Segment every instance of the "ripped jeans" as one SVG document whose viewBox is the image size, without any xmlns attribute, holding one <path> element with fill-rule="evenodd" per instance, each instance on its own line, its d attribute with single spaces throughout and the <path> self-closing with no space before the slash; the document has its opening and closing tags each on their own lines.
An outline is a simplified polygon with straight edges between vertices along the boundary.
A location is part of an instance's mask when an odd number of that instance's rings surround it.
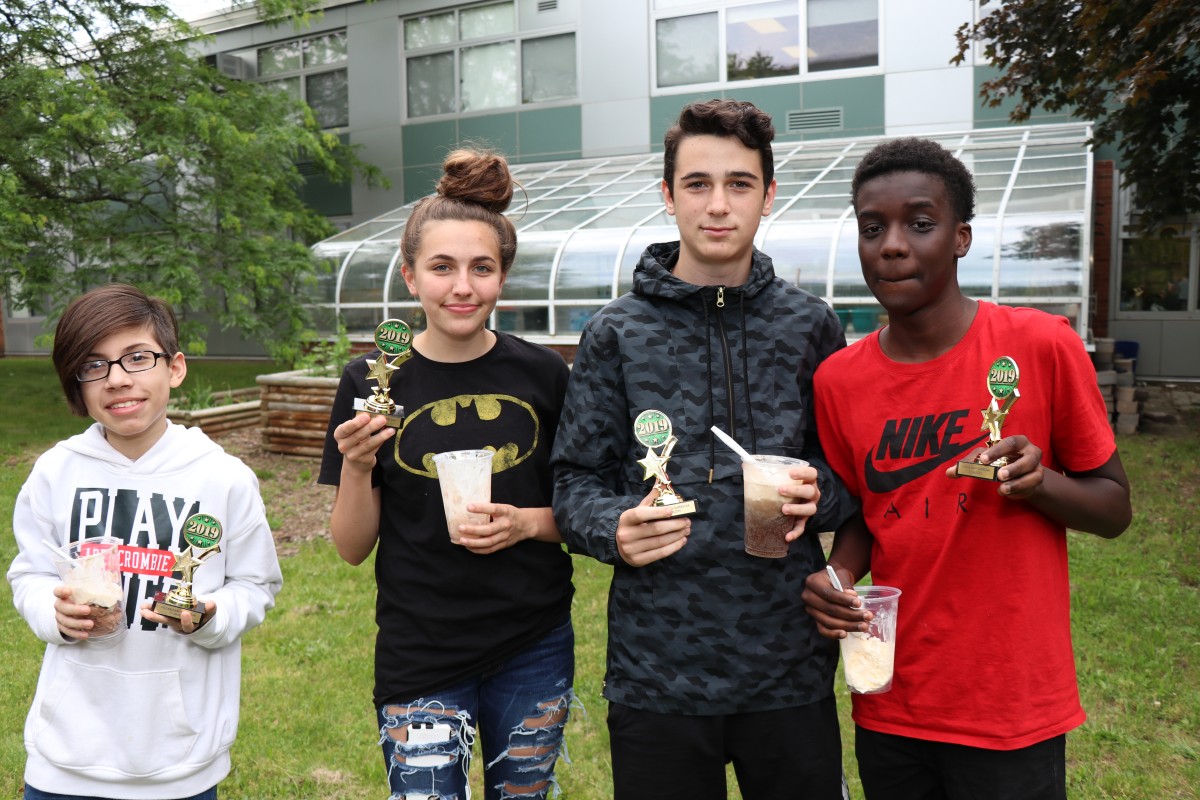
<svg viewBox="0 0 1200 800">
<path fill-rule="evenodd" d="M 574 636 L 570 620 L 493 671 L 408 703 L 388 704 L 377 709 L 380 737 L 392 800 L 470 800 L 470 791 L 467 779 L 472 744 L 477 734 L 481 740 L 486 800 L 545 798 L 555 789 L 554 768 L 563 746 L 563 732 L 573 700 Z"/>
</svg>

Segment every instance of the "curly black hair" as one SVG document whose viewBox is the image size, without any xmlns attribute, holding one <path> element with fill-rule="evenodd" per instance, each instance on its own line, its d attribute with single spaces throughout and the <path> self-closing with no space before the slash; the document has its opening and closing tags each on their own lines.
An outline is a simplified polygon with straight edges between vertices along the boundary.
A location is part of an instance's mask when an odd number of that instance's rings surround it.
<svg viewBox="0 0 1200 800">
<path fill-rule="evenodd" d="M 875 178 L 896 172 L 911 171 L 932 175 L 942 179 L 959 222 L 970 222 L 975 212 L 975 185 L 972 175 L 965 165 L 942 146 L 931 140 L 909 137 L 887 141 L 876 146 L 865 155 L 856 168 L 851 185 L 852 204 L 857 212 L 859 191 L 864 183 Z"/>
</svg>

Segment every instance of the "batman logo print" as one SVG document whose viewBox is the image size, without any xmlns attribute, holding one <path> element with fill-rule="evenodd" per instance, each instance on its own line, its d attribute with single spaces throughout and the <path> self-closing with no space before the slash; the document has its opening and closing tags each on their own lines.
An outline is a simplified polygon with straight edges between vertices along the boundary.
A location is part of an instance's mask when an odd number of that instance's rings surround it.
<svg viewBox="0 0 1200 800">
<path fill-rule="evenodd" d="M 528 458 L 537 447 L 540 432 L 537 414 L 531 404 L 510 395 L 485 394 L 481 395 L 460 395 L 435 401 L 420 407 L 407 416 L 393 447 L 396 463 L 403 469 L 418 476 L 437 479 L 432 460 L 434 452 L 418 452 L 405 446 L 406 441 L 421 442 L 438 442 L 438 452 L 467 449 L 494 449 L 493 473 L 501 473 L 518 465 Z"/>
</svg>

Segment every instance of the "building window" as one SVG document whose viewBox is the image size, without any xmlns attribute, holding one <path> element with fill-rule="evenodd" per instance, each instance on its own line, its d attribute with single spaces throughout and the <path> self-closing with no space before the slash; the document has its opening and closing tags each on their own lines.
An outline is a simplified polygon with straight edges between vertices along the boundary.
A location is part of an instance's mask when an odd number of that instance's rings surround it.
<svg viewBox="0 0 1200 800">
<path fill-rule="evenodd" d="M 216 62 L 224 74 L 244 80 L 255 80 L 286 92 L 309 105 L 322 128 L 346 127 L 349 123 L 349 108 L 347 78 L 347 47 L 345 30 L 278 43 L 265 47 L 220 54 Z"/>
<path fill-rule="evenodd" d="M 1120 312 L 1187 312 L 1197 310 L 1197 300 L 1192 288 L 1195 284 L 1198 257 L 1200 257 L 1200 233 L 1169 229 L 1164 236 L 1126 237 L 1121 238 L 1120 295 Z"/>
<path fill-rule="evenodd" d="M 574 98 L 577 94 L 576 43 L 573 31 L 549 35 L 541 28 L 536 35 L 519 33 L 514 0 L 506 0 L 406 18 L 403 22 L 407 80 L 407 114 L 410 118 L 495 109 Z"/>
<path fill-rule="evenodd" d="M 807 74 L 879 66 L 879 0 L 782 0 L 715 7 L 710 11 L 675 16 L 664 10 L 677 4 L 662 0 L 656 3 L 655 35 L 656 85 L 659 89 L 686 85 L 734 83 L 743 81 L 795 77 Z"/>
</svg>

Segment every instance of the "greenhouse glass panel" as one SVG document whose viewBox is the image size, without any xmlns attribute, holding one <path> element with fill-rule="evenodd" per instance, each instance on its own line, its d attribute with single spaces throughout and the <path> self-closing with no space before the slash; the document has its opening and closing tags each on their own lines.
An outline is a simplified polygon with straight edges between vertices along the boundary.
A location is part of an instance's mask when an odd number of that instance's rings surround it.
<svg viewBox="0 0 1200 800">
<path fill-rule="evenodd" d="M 599 305 L 573 306 L 566 306 L 560 305 L 556 306 L 556 332 L 577 334 L 583 330 L 591 317 L 603 308 L 603 303 Z"/>
<path fill-rule="evenodd" d="M 1021 185 L 1020 180 L 1013 192 L 1005 209 L 1007 214 L 1015 213 L 1050 212 L 1057 210 L 1083 211 L 1084 201 L 1082 184 L 1034 185 Z"/>
<path fill-rule="evenodd" d="M 793 222 L 771 225 L 761 249 L 772 258 L 777 276 L 818 296 L 826 296 L 830 245 L 836 222 L 821 222 L 801 223 Z"/>
<path fill-rule="evenodd" d="M 305 290 L 305 296 L 309 303 L 336 303 L 336 290 L 339 273 L 344 259 L 344 253 L 336 253 L 330 252 L 323 257 L 321 267 L 316 275 L 315 285 Z"/>
<path fill-rule="evenodd" d="M 848 218 L 842 225 L 834 257 L 833 276 L 833 298 L 848 297 L 871 297 L 864 281 L 857 249 L 858 235 L 857 227 L 853 218 Z"/>
<path fill-rule="evenodd" d="M 615 228 L 590 231 L 579 231 L 571 236 L 563 251 L 558 271 L 555 297 L 565 299 L 611 299 L 618 249 L 627 237 L 627 231 Z"/>
<path fill-rule="evenodd" d="M 1082 290 L 1082 219 L 1076 215 L 1038 215 L 1005 218 L 1001 248 L 1000 295 L 1004 297 L 1041 296 L 1079 296 Z"/>
<path fill-rule="evenodd" d="M 978 216 L 971 222 L 972 230 L 972 241 L 967 255 L 958 260 L 958 279 L 960 288 L 967 296 L 987 298 L 992 297 L 993 270 L 995 255 L 995 235 L 996 221 L 994 216 Z"/>
<path fill-rule="evenodd" d="M 548 300 L 551 272 L 557 253 L 566 235 L 542 235 L 523 235 L 518 237 L 518 249 L 515 262 L 508 272 L 502 294 L 506 300 Z"/>
<path fill-rule="evenodd" d="M 341 242 L 354 243 L 390 233 L 393 235 L 382 237 L 388 240 L 399 242 L 403 229 L 403 224 L 393 221 L 385 222 L 367 222 L 324 240 L 323 244 Z"/>
<path fill-rule="evenodd" d="M 655 206 L 627 204 L 604 213 L 594 224 L 606 227 L 618 227 L 623 228 L 634 225 L 649 216 L 657 210 Z"/>
<path fill-rule="evenodd" d="M 845 212 L 850 204 L 849 184 L 847 184 L 845 193 L 827 194 L 825 185 L 821 184 L 822 194 L 809 194 L 799 198 L 779 213 L 779 219 L 787 221 L 827 220 L 840 218 Z M 778 195 L 775 203 L 779 203 Z"/>
<path fill-rule="evenodd" d="M 341 318 L 348 335 L 361 339 L 365 337 L 368 341 L 373 338 L 375 329 L 383 319 L 382 309 L 377 307 L 366 308 L 362 307 L 351 307 L 341 306 Z"/>
<path fill-rule="evenodd" d="M 633 275 L 636 267 L 645 249 L 652 244 L 675 241 L 679 238 L 678 229 L 673 225 L 660 223 L 651 226 L 641 227 L 630 237 L 621 256 L 621 262 L 618 278 L 618 289 L 616 297 L 628 292 L 632 289 Z"/>
<path fill-rule="evenodd" d="M 406 283 L 403 277 L 400 264 L 402 259 L 398 257 L 396 263 L 388 294 L 388 301 L 389 305 L 406 303 L 415 301 L 412 295 L 409 291 Z"/>
<path fill-rule="evenodd" d="M 391 242 L 366 242 L 351 257 L 345 268 L 340 290 L 340 303 L 371 303 L 380 304 L 383 299 L 383 287 L 393 259 L 397 254 L 397 246 Z"/>
<path fill-rule="evenodd" d="M 506 304 L 502 299 L 496 309 L 496 326 L 498 330 L 519 334 L 544 335 L 549 334 L 549 306 L 519 306 L 515 304 Z"/>
<path fill-rule="evenodd" d="M 647 244 L 678 240 L 675 218 L 666 214 L 660 189 L 661 153 L 642 154 L 511 165 L 515 178 L 523 187 L 508 214 L 519 232 L 518 255 L 493 318 L 497 327 L 552 344 L 577 342 L 579 326 L 606 302 L 630 289 L 636 264 Z M 972 168 L 979 188 L 972 248 L 959 264 L 960 285 L 969 296 L 1058 309 L 1079 323 L 1088 316 L 1090 155 L 1086 147 L 1091 127 L 1082 123 L 933 135 Z M 779 276 L 831 301 L 851 335 L 860 336 L 881 324 L 881 310 L 862 280 L 857 251 L 857 226 L 850 209 L 850 178 L 859 159 L 884 137 L 866 139 L 777 142 L 777 191 L 771 216 L 763 220 L 756 239 L 773 259 Z M 409 314 L 419 322 L 421 315 L 399 276 L 387 277 L 411 203 L 314 246 L 314 254 L 341 268 L 341 295 L 335 294 L 333 276 L 318 277 L 313 298 L 319 305 L 363 317 L 357 340 L 366 341 L 378 320 L 386 315 Z M 362 243 L 363 249 L 344 262 L 347 252 Z"/>
</svg>

